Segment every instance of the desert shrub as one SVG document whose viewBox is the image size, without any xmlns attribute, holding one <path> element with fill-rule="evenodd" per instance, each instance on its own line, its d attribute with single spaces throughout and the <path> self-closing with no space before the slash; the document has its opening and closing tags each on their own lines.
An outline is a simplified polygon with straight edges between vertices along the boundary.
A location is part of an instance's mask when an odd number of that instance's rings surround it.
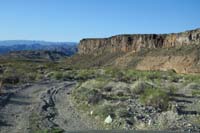
<svg viewBox="0 0 200 133">
<path fill-rule="evenodd" d="M 123 118 L 126 118 L 131 117 L 132 114 L 125 108 L 120 107 L 116 112 L 116 116 Z"/>
<path fill-rule="evenodd" d="M 173 94 L 177 92 L 178 88 L 174 86 L 170 86 L 168 87 L 169 93 L 169 94 Z"/>
<path fill-rule="evenodd" d="M 104 98 L 105 99 L 108 101 L 112 101 L 115 100 L 119 101 L 123 101 L 127 100 L 131 98 L 131 96 L 123 94 L 125 93 L 123 92 L 116 92 L 118 93 L 114 94 L 105 95 Z"/>
<path fill-rule="evenodd" d="M 163 73 L 159 71 L 148 71 L 145 73 L 145 77 L 147 80 L 151 80 L 160 79 L 158 80 L 162 79 L 162 77 Z"/>
<path fill-rule="evenodd" d="M 92 79 L 94 80 L 89 80 L 83 83 L 82 84 L 83 87 L 90 88 L 90 89 L 93 88 L 99 89 L 103 89 L 103 87 L 109 82 L 106 80 L 100 79 L 102 80 Z"/>
<path fill-rule="evenodd" d="M 104 89 L 103 90 L 106 92 L 111 92 L 112 90 L 112 86 L 106 86 L 102 88 Z"/>
<path fill-rule="evenodd" d="M 63 79 L 71 79 L 69 80 L 73 79 L 76 79 L 77 71 L 73 70 L 68 70 L 70 71 L 65 71 L 63 74 Z"/>
<path fill-rule="evenodd" d="M 192 123 L 193 123 L 197 125 L 200 125 L 200 115 L 195 115 L 195 117 L 192 117 L 192 121 L 191 119 Z"/>
<path fill-rule="evenodd" d="M 200 75 L 196 75 L 188 74 L 187 75 L 183 75 L 183 76 L 186 81 L 186 82 L 190 83 L 191 82 L 200 83 Z"/>
<path fill-rule="evenodd" d="M 145 80 L 149 80 L 162 79 L 162 72 L 158 71 L 142 71 L 129 69 L 125 71 L 125 77 L 129 77 L 130 80 L 135 81 L 141 79 Z"/>
<path fill-rule="evenodd" d="M 175 76 L 170 76 L 170 81 L 173 82 L 179 82 L 179 79 L 182 77 L 177 76 L 173 75 Z"/>
<path fill-rule="evenodd" d="M 42 74 L 36 74 L 36 79 L 34 80 L 40 80 L 44 78 L 44 75 Z"/>
<path fill-rule="evenodd" d="M 94 115 L 97 115 L 103 118 L 105 118 L 109 115 L 113 117 L 115 116 L 115 111 L 114 113 L 115 109 L 115 106 L 110 104 L 102 104 L 104 105 L 95 106 L 94 111 Z"/>
<path fill-rule="evenodd" d="M 125 74 L 125 70 L 116 68 L 109 68 L 105 69 L 105 75 L 109 76 L 110 77 L 114 78 L 120 81 L 121 80 L 124 78 Z"/>
<path fill-rule="evenodd" d="M 15 75 L 11 76 L 13 75 L 5 75 L 2 80 L 3 83 L 6 84 L 16 84 L 20 82 L 20 80 L 19 76 Z"/>
<path fill-rule="evenodd" d="M 86 70 L 79 70 L 77 73 L 76 78 L 79 79 L 83 80 L 86 79 L 90 79 L 95 77 L 95 71 L 94 70 L 90 70 L 84 69 Z"/>
<path fill-rule="evenodd" d="M 98 91 L 96 90 L 92 90 L 88 93 L 87 100 L 89 104 L 94 104 L 92 105 L 96 104 L 102 100 L 104 96 Z"/>
<path fill-rule="evenodd" d="M 105 75 L 106 75 L 113 78 L 118 81 L 129 82 L 135 81 L 141 79 L 143 80 L 156 81 L 158 80 L 159 81 L 163 79 L 165 79 L 165 80 L 169 78 L 170 81 L 174 82 L 178 82 L 180 78 L 184 77 L 181 75 L 176 74 L 173 70 L 169 71 L 143 71 L 131 69 L 108 68 L 106 69 L 105 70 Z M 187 75 L 188 79 L 193 79 L 197 80 L 199 76 L 188 76 Z"/>
<path fill-rule="evenodd" d="M 200 90 L 200 84 L 194 83 L 189 83 L 186 87 L 187 89 L 196 90 Z"/>
<path fill-rule="evenodd" d="M 115 75 L 113 75 L 115 80 L 118 81 L 124 82 L 128 82 L 132 79 L 131 78 L 125 75 L 125 70 L 121 70 L 117 72 L 116 71 Z"/>
<path fill-rule="evenodd" d="M 117 96 L 122 97 L 124 96 L 124 92 L 121 90 L 122 91 L 117 91 L 116 94 Z"/>
<path fill-rule="evenodd" d="M 32 81 L 37 80 L 38 74 L 36 73 L 29 73 L 25 76 L 29 79 L 27 80 L 31 80 Z"/>
<path fill-rule="evenodd" d="M 200 90 L 193 90 L 192 92 L 192 96 L 200 96 Z"/>
<path fill-rule="evenodd" d="M 118 70 L 118 69 L 107 68 L 106 70 L 105 68 L 105 74 L 111 76 L 115 75 L 116 72 L 117 74 Z"/>
<path fill-rule="evenodd" d="M 56 80 L 59 80 L 63 78 L 63 73 L 61 72 L 55 72 L 54 75 L 53 75 Z"/>
<path fill-rule="evenodd" d="M 156 89 L 149 88 L 151 89 L 146 89 L 142 95 L 141 93 L 140 100 L 143 104 L 151 106 L 162 109 L 162 110 L 166 110 L 168 106 L 169 98 L 168 94 L 160 89 L 158 88 L 154 88 Z"/>
<path fill-rule="evenodd" d="M 132 94 L 140 94 L 144 92 L 145 90 L 146 89 L 153 88 L 153 85 L 144 81 L 136 81 L 135 83 L 130 86 L 130 90 Z"/>
<path fill-rule="evenodd" d="M 129 70 L 131 69 L 125 71 L 125 77 L 127 77 L 134 81 L 139 79 L 140 77 L 141 79 L 141 74 L 143 73 L 139 73 L 139 72 L 135 70 Z"/>
<path fill-rule="evenodd" d="M 94 104 L 92 105 L 96 104 L 103 99 L 103 95 L 96 89 L 87 88 L 83 87 L 79 87 L 75 92 L 73 92 L 75 95 L 76 100 L 78 100 L 80 102 L 87 102 L 89 104 Z"/>
</svg>

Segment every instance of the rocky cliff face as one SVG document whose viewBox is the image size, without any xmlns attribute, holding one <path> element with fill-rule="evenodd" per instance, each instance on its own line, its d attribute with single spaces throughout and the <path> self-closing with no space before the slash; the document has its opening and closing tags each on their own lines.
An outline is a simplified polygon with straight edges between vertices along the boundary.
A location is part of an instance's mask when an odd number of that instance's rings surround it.
<svg viewBox="0 0 200 133">
<path fill-rule="evenodd" d="M 167 34 L 144 34 L 122 35 L 114 36 L 109 38 L 99 39 L 85 39 L 81 40 L 78 50 L 78 57 L 89 59 L 86 61 L 86 66 L 109 66 L 130 68 L 134 68 L 140 70 L 168 70 L 172 69 L 178 73 L 200 73 L 200 29 L 193 30 L 179 33 Z"/>
<path fill-rule="evenodd" d="M 194 44 L 200 44 L 200 29 L 195 29 L 197 30 L 193 30 L 179 33 L 167 34 L 143 34 L 123 35 L 119 35 L 108 38 L 100 39 L 85 39 L 81 40 L 79 45 L 78 52 L 80 54 L 95 54 L 102 53 L 106 51 L 111 52 L 128 52 L 132 51 L 133 52 L 137 52 L 141 50 L 141 49 L 148 48 L 150 49 L 155 48 L 167 48 L 176 46 L 180 46 Z"/>
</svg>

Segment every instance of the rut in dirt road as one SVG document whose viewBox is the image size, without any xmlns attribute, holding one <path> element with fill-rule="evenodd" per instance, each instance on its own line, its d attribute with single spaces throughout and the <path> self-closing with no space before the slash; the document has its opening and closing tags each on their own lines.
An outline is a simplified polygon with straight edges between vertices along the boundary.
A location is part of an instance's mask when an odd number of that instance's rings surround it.
<svg viewBox="0 0 200 133">
<path fill-rule="evenodd" d="M 38 130 L 57 128 L 65 130 L 65 131 L 70 130 L 81 130 L 95 128 L 94 124 L 87 120 L 83 120 L 80 114 L 77 113 L 71 104 L 68 96 L 70 92 L 75 86 L 77 82 L 70 82 L 66 81 L 64 82 L 49 81 L 45 82 L 36 83 L 32 85 L 22 89 L 20 89 L 11 95 L 6 105 L 0 108 L 0 119 L 1 117 L 0 126 L 0 133 L 6 133 L 10 132 L 15 133 L 23 133 L 30 132 Z"/>
</svg>

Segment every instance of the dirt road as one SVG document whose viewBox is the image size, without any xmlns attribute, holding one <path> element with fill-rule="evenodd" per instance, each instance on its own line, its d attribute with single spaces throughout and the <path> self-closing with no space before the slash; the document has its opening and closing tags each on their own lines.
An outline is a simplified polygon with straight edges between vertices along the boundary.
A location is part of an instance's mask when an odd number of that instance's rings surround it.
<svg viewBox="0 0 200 133">
<path fill-rule="evenodd" d="M 34 132 L 38 130 L 57 128 L 65 130 L 65 131 L 76 130 L 95 129 L 95 125 L 88 120 L 83 119 L 79 113 L 77 113 L 71 104 L 69 97 L 70 91 L 76 86 L 76 82 L 67 81 L 63 82 L 53 81 L 43 81 L 45 82 L 36 83 L 32 85 L 26 87 L 22 89 L 19 88 L 16 92 L 12 94 L 6 102 L 5 106 L 0 106 L 0 133 L 21 133 Z"/>
</svg>

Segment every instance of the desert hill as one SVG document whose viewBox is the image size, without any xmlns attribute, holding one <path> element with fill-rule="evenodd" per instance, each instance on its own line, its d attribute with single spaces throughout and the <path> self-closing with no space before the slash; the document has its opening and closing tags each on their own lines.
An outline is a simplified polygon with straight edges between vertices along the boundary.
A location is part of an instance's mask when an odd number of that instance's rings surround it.
<svg viewBox="0 0 200 133">
<path fill-rule="evenodd" d="M 163 34 L 141 34 L 123 35 L 119 35 L 107 38 L 96 38 L 82 39 L 78 47 L 78 54 L 72 57 L 70 61 L 79 66 L 85 67 L 108 66 L 113 66 L 127 68 L 134 68 L 140 70 L 173 70 L 179 73 L 199 73 L 200 71 L 199 59 L 200 37 L 200 29 L 191 30 L 179 33 Z"/>
</svg>

